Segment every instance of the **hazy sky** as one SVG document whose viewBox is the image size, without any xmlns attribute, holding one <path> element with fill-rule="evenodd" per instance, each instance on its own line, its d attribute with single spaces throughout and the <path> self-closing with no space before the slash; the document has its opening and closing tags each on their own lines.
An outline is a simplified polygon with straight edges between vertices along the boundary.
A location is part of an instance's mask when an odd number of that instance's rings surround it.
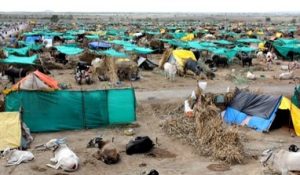
<svg viewBox="0 0 300 175">
<path fill-rule="evenodd" d="M 51 10 L 57 12 L 300 12 L 300 0 L 0 0 L 1 4 L 0 11 L 40 11 Z"/>
</svg>

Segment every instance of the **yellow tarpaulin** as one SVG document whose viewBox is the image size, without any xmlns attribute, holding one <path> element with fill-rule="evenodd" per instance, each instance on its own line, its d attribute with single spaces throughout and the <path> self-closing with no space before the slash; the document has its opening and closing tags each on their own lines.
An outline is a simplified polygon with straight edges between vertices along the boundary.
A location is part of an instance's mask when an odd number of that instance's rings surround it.
<svg viewBox="0 0 300 175">
<path fill-rule="evenodd" d="M 267 48 L 264 47 L 265 43 L 262 42 L 258 44 L 258 49 L 261 51 L 263 51 Z"/>
<path fill-rule="evenodd" d="M 21 128 L 20 113 L 18 112 L 1 112 L 0 115 L 0 151 L 1 151 L 8 147 L 11 148 L 15 148 L 20 147 L 21 141 Z"/>
<path fill-rule="evenodd" d="M 195 37 L 193 33 L 189 33 L 191 34 L 188 34 L 180 39 L 183 41 L 192 41 Z"/>
<path fill-rule="evenodd" d="M 279 109 L 286 110 L 290 110 L 290 115 L 291 113 L 292 120 L 296 135 L 299 136 L 300 136 L 300 109 L 291 102 L 288 98 L 284 97 L 283 97 L 280 104 Z"/>
<path fill-rule="evenodd" d="M 174 58 L 175 58 L 177 65 L 181 68 L 183 68 L 187 60 L 190 59 L 197 61 L 195 56 L 193 52 L 192 51 L 184 50 L 174 50 L 173 53 L 172 52 Z"/>
<path fill-rule="evenodd" d="M 276 38 L 281 38 L 282 37 L 282 33 L 278 32 L 275 34 Z"/>
</svg>

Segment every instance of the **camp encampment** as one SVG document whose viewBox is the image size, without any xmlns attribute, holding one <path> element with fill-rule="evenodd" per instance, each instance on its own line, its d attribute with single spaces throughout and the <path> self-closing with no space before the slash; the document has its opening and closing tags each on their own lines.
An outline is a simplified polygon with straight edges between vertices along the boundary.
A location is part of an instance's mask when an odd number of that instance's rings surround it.
<svg viewBox="0 0 300 175">
<path fill-rule="evenodd" d="M 173 1 L 163 2 L 142 0 L 135 2 L 127 0 L 121 3 L 114 1 L 43 1 L 33 3 L 29 0 L 16 3 L 12 0 L 0 4 L 0 158 L 0 175 L 29 175 L 33 174 L 58 175 L 74 174 L 95 175 L 171 175 L 226 174 L 230 175 L 251 174 L 287 174 L 300 172 L 300 87 L 300 23 L 298 19 L 297 4 L 291 0 L 282 2 L 234 1 Z M 296 9 L 292 12 L 288 11 L 281 12 L 287 7 Z M 202 13 L 201 9 L 217 13 Z M 235 7 L 236 13 L 230 13 Z M 262 9 L 269 9 L 257 14 Z M 243 11 L 254 11 L 247 14 Z M 225 10 L 219 14 L 219 9 Z M 138 5 L 138 12 L 134 11 Z"/>
</svg>

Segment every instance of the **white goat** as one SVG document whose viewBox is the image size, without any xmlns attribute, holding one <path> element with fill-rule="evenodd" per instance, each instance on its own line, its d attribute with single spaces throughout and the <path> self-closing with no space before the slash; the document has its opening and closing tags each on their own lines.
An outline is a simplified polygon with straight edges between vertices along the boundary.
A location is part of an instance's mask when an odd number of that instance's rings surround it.
<svg viewBox="0 0 300 175">
<path fill-rule="evenodd" d="M 282 149 L 276 152 L 273 152 L 273 151 L 269 149 L 270 150 L 265 150 L 262 154 L 262 159 L 261 157 L 260 162 L 265 166 L 269 166 L 269 168 L 273 169 L 273 170 L 281 172 L 282 175 L 288 175 L 288 172 L 291 171 L 300 171 L 300 152 L 290 152 Z"/>
<path fill-rule="evenodd" d="M 34 158 L 33 154 L 31 152 L 27 151 L 23 151 L 15 149 L 6 148 L 3 152 L 3 156 L 6 157 L 8 162 L 7 161 L 7 166 L 18 165 L 23 162 L 27 162 L 33 160 Z"/>
<path fill-rule="evenodd" d="M 177 72 L 177 68 L 175 64 L 176 63 L 172 63 L 166 62 L 164 65 L 164 69 L 165 77 L 171 80 L 172 81 L 176 80 L 175 79 L 176 74 Z"/>
<path fill-rule="evenodd" d="M 50 149 L 52 148 L 54 153 L 54 157 L 50 159 L 51 163 L 46 165 L 52 168 L 57 169 L 61 168 L 65 171 L 76 171 L 79 167 L 79 159 L 76 155 L 65 143 L 64 139 L 52 139 L 44 145 L 46 148 Z M 53 166 L 52 164 L 56 164 L 54 165 Z"/>
</svg>

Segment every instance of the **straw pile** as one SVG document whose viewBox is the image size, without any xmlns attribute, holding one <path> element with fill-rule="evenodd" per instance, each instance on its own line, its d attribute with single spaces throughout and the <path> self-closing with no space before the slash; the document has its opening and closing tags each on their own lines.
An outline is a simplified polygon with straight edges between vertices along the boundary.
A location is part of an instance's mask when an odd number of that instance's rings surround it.
<svg viewBox="0 0 300 175">
<path fill-rule="evenodd" d="M 95 54 L 87 50 L 85 50 L 84 53 L 79 56 L 79 60 L 82 61 L 84 61 L 88 63 L 89 64 L 91 64 L 92 60 L 93 60 L 97 57 L 100 57 Z"/>
<path fill-rule="evenodd" d="M 131 80 L 132 78 L 136 78 L 138 75 L 138 67 L 137 63 L 131 60 L 127 61 L 116 61 L 116 66 L 118 78 L 122 81 L 125 80 Z"/>
<path fill-rule="evenodd" d="M 213 104 L 214 94 L 201 94 L 193 109 L 194 111 L 194 118 L 189 118 L 182 115 L 165 121 L 162 125 L 163 130 L 168 134 L 184 141 L 188 143 L 194 147 L 197 153 L 204 156 L 209 156 L 216 160 L 220 160 L 229 163 L 242 163 L 244 159 L 244 154 L 242 145 L 236 128 L 226 126 L 223 121 L 219 114 L 220 110 Z"/>
<path fill-rule="evenodd" d="M 163 69 L 164 64 L 167 62 L 172 53 L 173 49 L 167 49 L 169 50 L 165 50 L 162 56 L 162 57 L 159 62 L 159 68 L 162 69 Z"/>
</svg>

